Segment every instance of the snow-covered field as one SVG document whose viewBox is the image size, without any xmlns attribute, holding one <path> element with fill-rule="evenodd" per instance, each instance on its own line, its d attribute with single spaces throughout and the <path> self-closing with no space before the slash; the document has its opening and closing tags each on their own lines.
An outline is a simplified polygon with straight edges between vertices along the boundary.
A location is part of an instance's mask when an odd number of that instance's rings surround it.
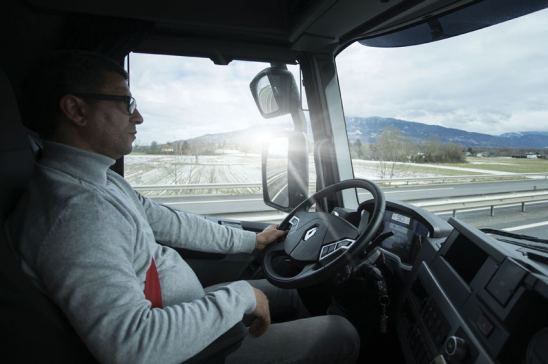
<svg viewBox="0 0 548 364">
<path fill-rule="evenodd" d="M 132 186 L 161 186 L 177 185 L 202 184 L 261 183 L 261 158 L 259 154 L 244 153 L 234 151 L 223 154 L 193 156 L 187 155 L 149 155 L 131 154 L 125 157 L 125 177 Z M 497 174 L 501 172 L 448 166 L 404 163 L 395 163 L 392 178 L 413 178 L 436 177 L 449 174 L 462 175 L 473 173 Z M 382 166 L 376 161 L 360 160 L 354 159 L 353 164 L 355 177 L 377 180 L 389 177 L 387 173 L 382 174 Z M 218 193 L 238 194 L 243 193 L 260 193 L 261 190 L 244 188 L 230 191 L 203 191 L 186 191 L 185 194 Z M 314 165 L 311 162 L 309 174 L 312 183 L 315 176 Z M 393 163 L 385 162 L 385 167 Z M 148 196 L 155 192 L 146 192 Z M 162 195 L 171 194 L 164 191 Z M 180 190 L 173 194 L 181 194 Z"/>
<path fill-rule="evenodd" d="M 139 155 L 131 154 L 125 157 L 125 176 L 131 185 L 176 185 L 222 183 L 261 183 L 261 155 L 247 154 L 233 154 L 196 156 L 180 155 Z"/>
<path fill-rule="evenodd" d="M 186 155 L 147 155 L 131 154 L 125 157 L 125 177 L 133 185 L 170 185 L 220 183 L 259 183 L 261 179 L 261 156 L 257 154 L 229 153 L 217 155 L 202 155 L 197 157 Z M 443 175 L 444 170 L 453 170 L 483 172 L 496 174 L 496 172 L 458 167 L 442 166 L 426 164 L 396 163 L 393 178 L 432 177 Z M 361 178 L 377 179 L 381 178 L 379 162 L 375 161 L 353 159 L 353 165 L 355 176 Z M 313 165 L 311 165 L 311 176 L 313 176 Z M 428 171 L 420 171 L 426 167 L 429 167 Z"/>
<path fill-rule="evenodd" d="M 443 170 L 440 170 L 437 174 L 435 169 L 427 172 L 423 169 L 421 165 L 417 165 L 410 163 L 384 162 L 386 169 L 390 168 L 391 164 L 394 164 L 394 170 L 391 178 L 412 178 L 435 177 L 443 175 Z M 389 178 L 389 174 L 383 175 L 378 161 L 362 160 L 353 159 L 352 161 L 355 177 L 375 180 Z"/>
</svg>

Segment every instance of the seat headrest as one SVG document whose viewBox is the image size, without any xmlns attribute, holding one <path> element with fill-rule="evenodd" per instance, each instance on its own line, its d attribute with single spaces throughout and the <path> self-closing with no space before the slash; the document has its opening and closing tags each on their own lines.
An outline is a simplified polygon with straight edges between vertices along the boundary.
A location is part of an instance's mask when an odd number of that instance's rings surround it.
<svg viewBox="0 0 548 364">
<path fill-rule="evenodd" d="M 7 213 L 13 206 L 18 197 L 25 187 L 28 180 L 32 172 L 34 159 L 25 127 L 22 124 L 15 96 L 10 82 L 4 72 L 0 69 L 0 221 L 3 221 Z"/>
<path fill-rule="evenodd" d="M 0 71 L 0 102 L 1 106 L 0 111 L 0 125 L 2 132 L 0 135 L 0 149 L 1 151 L 17 148 L 17 142 L 23 129 L 21 127 L 21 120 L 15 96 L 11 84 L 6 75 L 1 69 Z"/>
</svg>

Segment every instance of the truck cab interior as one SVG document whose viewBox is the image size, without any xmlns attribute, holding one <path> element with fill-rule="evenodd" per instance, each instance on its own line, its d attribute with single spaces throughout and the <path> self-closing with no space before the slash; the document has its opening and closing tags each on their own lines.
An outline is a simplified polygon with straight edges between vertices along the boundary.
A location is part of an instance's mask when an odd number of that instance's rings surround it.
<svg viewBox="0 0 548 364">
<path fill-rule="evenodd" d="M 354 179 L 335 57 L 355 41 L 369 47 L 402 47 L 441 41 L 547 8 L 548 1 L 442 0 L 288 0 L 261 2 L 248 0 L 228 1 L 158 1 L 154 2 L 116 1 L 6 0 L 0 5 L 2 52 L 0 59 L 0 217 L 2 225 L 21 194 L 40 155 L 40 138 L 24 126 L 21 93 L 28 72 L 47 52 L 63 49 L 78 49 L 102 53 L 130 69 L 132 53 L 204 58 L 221 68 L 235 61 L 265 62 L 271 66 L 249 83 L 263 117 L 289 114 L 294 128 L 289 135 L 289 159 L 292 167 L 286 174 L 287 198 L 281 202 L 267 189 L 267 156 L 263 156 L 263 196 L 266 204 L 286 213 L 280 227 L 289 230 L 286 241 L 263 254 L 228 256 L 187 251 L 179 251 L 197 273 L 204 286 L 230 280 L 264 278 L 281 287 L 296 288 L 312 314 L 338 314 L 350 319 L 360 334 L 362 345 L 359 363 L 548 363 L 548 251 L 509 243 L 502 247 L 499 240 L 455 218 L 445 219 L 412 204 L 385 198 L 381 187 L 367 180 Z M 9 235 L 2 229 L 0 248 L 0 320 L 2 324 L 2 357 L 18 362 L 96 362 L 57 307 L 37 289 L 21 269 Z M 223 362 L 225 355 L 239 345 L 245 331 L 238 325 L 187 363 Z M 269 223 L 209 216 L 218 223 L 257 232 Z M 315 168 L 311 177 L 301 135 L 310 129 Z M 262 77 L 271 81 L 270 96 L 262 99 L 257 85 Z M 297 66 L 302 77 L 302 87 L 288 74 L 287 67 Z M 356 188 L 367 190 L 372 198 L 359 202 L 356 198 Z M 125 161 L 123 157 L 112 168 L 124 177 Z M 304 117 L 301 101 L 306 97 L 308 118 Z M 309 179 L 314 181 L 312 194 L 307 191 Z M 275 109 L 268 110 L 275 98 Z"/>
</svg>

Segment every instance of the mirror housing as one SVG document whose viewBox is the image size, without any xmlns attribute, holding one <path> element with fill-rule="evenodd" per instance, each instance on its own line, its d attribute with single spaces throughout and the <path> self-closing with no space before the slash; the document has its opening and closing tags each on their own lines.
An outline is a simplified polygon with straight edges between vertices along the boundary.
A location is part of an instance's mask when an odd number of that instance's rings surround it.
<svg viewBox="0 0 548 364">
<path fill-rule="evenodd" d="M 261 114 L 264 118 L 271 118 L 291 113 L 294 108 L 299 106 L 299 95 L 295 80 L 291 72 L 286 69 L 275 67 L 269 67 L 258 73 L 253 79 L 250 84 L 251 93 Z"/>
<path fill-rule="evenodd" d="M 266 205 L 270 206 L 278 210 L 289 212 L 308 197 L 308 186 L 309 182 L 308 165 L 308 147 L 305 133 L 293 132 L 274 135 L 273 139 L 263 147 L 262 158 L 262 179 L 263 199 Z"/>
</svg>

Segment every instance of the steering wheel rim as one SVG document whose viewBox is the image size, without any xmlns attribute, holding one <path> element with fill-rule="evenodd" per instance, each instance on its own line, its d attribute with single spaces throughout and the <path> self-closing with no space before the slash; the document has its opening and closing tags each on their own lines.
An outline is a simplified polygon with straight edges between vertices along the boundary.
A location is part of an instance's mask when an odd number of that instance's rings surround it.
<svg viewBox="0 0 548 364">
<path fill-rule="evenodd" d="M 263 259 L 263 269 L 267 278 L 272 284 L 284 288 L 299 288 L 309 286 L 321 282 L 342 265 L 350 261 L 360 252 L 364 250 L 375 235 L 382 224 L 386 203 L 384 193 L 374 182 L 364 179 L 349 179 L 331 185 L 312 195 L 302 202 L 289 213 L 279 226 L 280 230 L 289 230 L 285 240 L 281 243 L 273 244 L 267 247 Z M 350 188 L 362 188 L 373 194 L 374 208 L 368 223 L 361 232 L 362 223 L 358 228 L 341 218 L 325 212 L 308 212 L 309 208 L 318 201 L 332 194 Z M 283 253 L 293 260 L 304 264 L 302 271 L 294 276 L 285 278 L 274 270 L 273 263 L 274 258 Z M 348 224 L 352 226 L 357 234 L 354 239 L 347 237 L 339 239 L 344 236 L 352 234 L 352 229 Z M 336 247 L 330 253 L 331 247 Z M 333 237 L 338 240 L 330 241 Z M 312 259 L 315 253 L 317 258 Z M 326 256 L 323 252 L 329 252 Z"/>
</svg>

